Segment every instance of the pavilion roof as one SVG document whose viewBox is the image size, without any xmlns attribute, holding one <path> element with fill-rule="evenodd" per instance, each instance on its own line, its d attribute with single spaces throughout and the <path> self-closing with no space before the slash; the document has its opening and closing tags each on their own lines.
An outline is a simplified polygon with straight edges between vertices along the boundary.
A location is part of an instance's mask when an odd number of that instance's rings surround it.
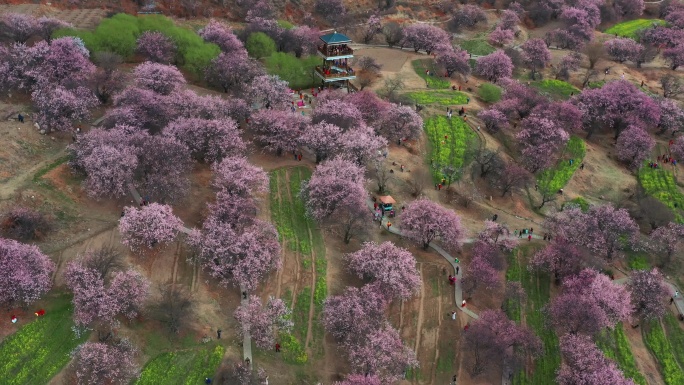
<svg viewBox="0 0 684 385">
<path fill-rule="evenodd" d="M 335 31 L 335 32 L 321 36 L 320 39 L 327 44 L 331 45 L 334 44 L 341 44 L 350 43 L 352 42 L 350 38 L 343 34 L 339 33 Z"/>
</svg>

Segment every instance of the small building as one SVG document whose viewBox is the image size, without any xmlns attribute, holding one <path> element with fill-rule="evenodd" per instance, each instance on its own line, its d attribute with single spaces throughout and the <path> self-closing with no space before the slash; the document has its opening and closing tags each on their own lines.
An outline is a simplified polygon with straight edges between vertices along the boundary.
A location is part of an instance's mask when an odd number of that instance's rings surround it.
<svg viewBox="0 0 684 385">
<path fill-rule="evenodd" d="M 355 87 L 348 82 L 356 78 L 356 74 L 354 70 L 350 65 L 350 59 L 354 58 L 353 49 L 348 45 L 352 43 L 350 38 L 345 35 L 335 31 L 335 32 L 321 36 L 323 44 L 318 46 L 318 55 L 323 58 L 323 62 L 321 66 L 316 66 L 314 70 L 315 74 L 320 78 L 324 87 L 329 87 L 334 85 L 341 86 L 346 86 L 348 90 Z"/>
</svg>

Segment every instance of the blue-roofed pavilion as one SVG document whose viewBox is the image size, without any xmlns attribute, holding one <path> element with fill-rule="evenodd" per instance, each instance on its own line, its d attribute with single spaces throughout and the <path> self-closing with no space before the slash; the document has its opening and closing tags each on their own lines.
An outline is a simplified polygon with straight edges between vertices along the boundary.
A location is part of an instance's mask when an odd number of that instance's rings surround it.
<svg viewBox="0 0 684 385">
<path fill-rule="evenodd" d="M 318 54 L 323 60 L 322 66 L 315 66 L 314 72 L 321 80 L 323 85 L 331 86 L 334 83 L 343 84 L 350 88 L 349 80 L 356 79 L 356 74 L 349 64 L 349 60 L 354 57 L 354 51 L 349 45 L 353 41 L 347 36 L 336 31 L 320 37 L 324 44 L 318 47 Z"/>
<path fill-rule="evenodd" d="M 339 33 L 335 31 L 335 32 L 321 36 L 320 39 L 325 43 L 329 45 L 346 44 L 350 43 L 352 42 L 350 38 L 343 34 Z"/>
</svg>

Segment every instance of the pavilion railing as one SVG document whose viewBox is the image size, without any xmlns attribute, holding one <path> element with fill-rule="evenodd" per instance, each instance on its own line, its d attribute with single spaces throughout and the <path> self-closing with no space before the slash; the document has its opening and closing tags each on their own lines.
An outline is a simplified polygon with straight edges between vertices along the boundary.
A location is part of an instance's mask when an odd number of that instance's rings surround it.
<svg viewBox="0 0 684 385">
<path fill-rule="evenodd" d="M 348 47 L 344 48 L 340 47 L 330 46 L 324 49 L 323 46 L 319 46 L 318 49 L 324 56 L 329 57 L 340 56 L 353 55 L 353 49 L 352 49 Z"/>
<path fill-rule="evenodd" d="M 327 79 L 342 78 L 348 77 L 355 76 L 355 72 L 339 73 L 335 73 L 331 72 L 330 74 L 326 74 L 326 72 L 320 66 L 316 66 L 318 67 L 315 67 L 315 71 L 325 78 Z"/>
</svg>

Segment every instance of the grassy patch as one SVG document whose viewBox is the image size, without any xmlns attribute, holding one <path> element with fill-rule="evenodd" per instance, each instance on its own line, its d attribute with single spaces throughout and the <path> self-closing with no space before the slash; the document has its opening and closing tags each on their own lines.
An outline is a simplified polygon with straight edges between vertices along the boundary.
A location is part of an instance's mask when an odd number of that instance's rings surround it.
<svg viewBox="0 0 684 385">
<path fill-rule="evenodd" d="M 311 292 L 311 288 L 305 286 L 299 293 L 293 310 L 294 334 L 300 341 L 304 341 L 306 338 L 308 327 L 308 323 L 310 304 Z"/>
<path fill-rule="evenodd" d="M 584 212 L 585 212 L 589 209 L 590 205 L 588 201 L 586 201 L 583 197 L 579 196 L 577 197 L 567 201 L 563 204 L 563 208 L 564 208 L 568 205 L 573 205 L 577 206 Z"/>
<path fill-rule="evenodd" d="M 80 344 L 87 340 L 88 333 L 84 333 L 80 338 L 76 338 L 72 330 L 73 325 L 70 298 L 62 296 L 52 300 L 45 316 L 38 318 L 24 326 L 15 333 L 6 338 L 0 345 L 0 383 L 7 385 L 36 385 L 47 384 L 70 360 L 69 353 Z"/>
<path fill-rule="evenodd" d="M 320 230 L 312 219 L 307 216 L 304 203 L 299 194 L 302 183 L 310 178 L 312 172 L 304 167 L 282 168 L 270 173 L 270 203 L 273 222 L 276 226 L 281 237 L 281 241 L 288 244 L 289 249 L 300 254 L 304 270 L 312 269 L 312 263 L 316 273 L 316 280 L 313 284 L 313 300 L 314 312 L 311 343 L 309 347 L 312 353 L 319 357 L 323 356 L 324 332 L 320 319 L 324 301 L 327 296 L 327 283 L 326 278 L 327 264 L 324 241 Z M 302 364 L 309 360 L 302 342 L 306 339 L 309 323 L 309 311 L 311 304 L 311 287 L 306 287 L 297 294 L 293 315 L 294 329 L 292 333 L 281 334 L 283 357 L 286 362 Z M 285 303 L 292 304 L 292 293 Z"/>
<path fill-rule="evenodd" d="M 627 263 L 630 269 L 635 270 L 646 270 L 652 268 L 648 260 L 648 256 L 645 254 L 641 254 L 633 252 L 627 253 Z"/>
<path fill-rule="evenodd" d="M 520 281 L 528 297 L 525 307 L 517 303 L 506 303 L 505 308 L 510 318 L 519 322 L 523 313 L 526 325 L 531 328 L 542 341 L 545 354 L 538 358 L 534 365 L 535 369 L 532 373 L 520 372 L 514 376 L 512 384 L 519 385 L 543 385 L 555 383 L 556 372 L 560 365 L 559 343 L 558 338 L 552 330 L 546 327 L 546 316 L 541 310 L 548 302 L 550 298 L 550 278 L 548 274 L 538 274 L 529 272 L 526 267 L 526 257 L 531 255 L 536 250 L 532 247 L 521 247 L 513 253 L 518 254 L 509 257 L 509 265 L 506 275 L 507 281 Z"/>
<path fill-rule="evenodd" d="M 642 333 L 644 342 L 652 353 L 659 365 L 662 376 L 667 385 L 679 385 L 684 384 L 684 372 L 677 361 L 672 343 L 666 336 L 662 326 L 659 320 L 655 320 L 642 323 Z"/>
<path fill-rule="evenodd" d="M 617 324 L 614 330 L 604 330 L 597 340 L 597 344 L 606 356 L 613 360 L 618 364 L 618 368 L 624 373 L 625 377 L 633 379 L 636 384 L 647 385 L 645 378 L 639 371 L 636 365 L 635 359 L 623 329 L 622 324 Z"/>
<path fill-rule="evenodd" d="M 667 23 L 663 20 L 657 19 L 637 19 L 620 23 L 615 25 L 604 31 L 607 34 L 618 35 L 618 36 L 631 38 L 636 40 L 638 31 L 648 28 L 652 27 L 654 25 L 664 25 Z"/>
<path fill-rule="evenodd" d="M 494 84 L 488 83 L 483 83 L 478 90 L 478 94 L 480 98 L 485 102 L 490 103 L 494 103 L 498 102 L 501 98 L 502 93 L 502 89 Z"/>
<path fill-rule="evenodd" d="M 441 169 L 446 166 L 452 166 L 458 169 L 464 167 L 466 162 L 466 147 L 476 136 L 475 134 L 461 118 L 456 117 L 449 119 L 444 116 L 436 116 L 425 120 L 425 128 L 430 144 L 430 150 L 431 168 L 434 179 L 439 181 L 443 176 Z"/>
<path fill-rule="evenodd" d="M 467 104 L 467 95 L 458 91 L 450 91 L 427 91 L 411 92 L 407 94 L 407 97 L 416 103 L 425 105 L 428 104 L 438 104 L 444 106 Z"/>
<path fill-rule="evenodd" d="M 415 72 L 419 76 L 425 81 L 428 88 L 437 89 L 448 89 L 451 85 L 450 81 L 446 78 L 441 77 L 437 75 L 437 71 L 435 67 L 434 59 L 418 59 L 411 62 Z M 430 71 L 431 75 L 429 77 L 426 73 L 426 69 Z"/>
<path fill-rule="evenodd" d="M 191 385 L 203 383 L 205 378 L 214 376 L 223 358 L 225 348 L 219 344 L 212 348 L 198 349 L 163 353 L 149 361 L 142 370 L 140 378 L 134 383 L 137 385 L 151 385 L 156 384 L 179 385 Z"/>
<path fill-rule="evenodd" d="M 293 54 L 282 52 L 277 52 L 264 59 L 264 64 L 267 72 L 273 75 L 277 75 L 283 80 L 287 81 L 290 87 L 294 89 L 302 89 L 320 85 L 320 79 L 312 73 L 316 65 L 320 65 L 321 61 L 320 57 L 314 56 L 309 56 L 298 58 Z"/>
<path fill-rule="evenodd" d="M 674 213 L 677 221 L 681 223 L 684 221 L 682 209 L 684 208 L 684 195 L 677 185 L 673 174 L 669 166 L 654 168 L 649 168 L 646 163 L 639 171 L 638 176 L 640 183 L 646 193 L 654 197 L 670 208 Z"/>
<path fill-rule="evenodd" d="M 605 86 L 606 81 L 602 80 L 601 81 L 597 81 L 589 82 L 587 85 L 588 88 L 593 89 L 602 88 L 604 84 Z"/>
<path fill-rule="evenodd" d="M 583 140 L 573 135 L 568 142 L 564 151 L 564 155 L 556 166 L 540 173 L 537 178 L 538 185 L 545 191 L 557 191 L 565 186 L 571 179 L 575 171 L 579 168 L 586 153 L 586 146 Z M 571 165 L 570 159 L 574 160 Z"/>
<path fill-rule="evenodd" d="M 496 48 L 492 46 L 484 39 L 472 39 L 470 40 L 466 40 L 458 43 L 459 46 L 470 54 L 483 56 L 488 55 L 496 51 Z"/>
<path fill-rule="evenodd" d="M 280 336 L 281 349 L 283 360 L 288 363 L 293 364 L 305 364 L 308 360 L 308 356 L 306 353 L 304 348 L 299 340 L 295 336 L 290 333 L 281 333 Z"/>
<path fill-rule="evenodd" d="M 57 159 L 51 163 L 43 167 L 36 172 L 33 177 L 33 182 L 39 182 L 42 177 L 52 170 L 69 160 L 69 156 L 64 156 Z"/>
<path fill-rule="evenodd" d="M 539 90 L 541 94 L 547 95 L 549 97 L 555 99 L 569 99 L 573 93 L 577 94 L 581 93 L 579 89 L 564 81 L 553 79 L 544 79 L 544 80 L 532 82 L 531 85 Z"/>
</svg>

